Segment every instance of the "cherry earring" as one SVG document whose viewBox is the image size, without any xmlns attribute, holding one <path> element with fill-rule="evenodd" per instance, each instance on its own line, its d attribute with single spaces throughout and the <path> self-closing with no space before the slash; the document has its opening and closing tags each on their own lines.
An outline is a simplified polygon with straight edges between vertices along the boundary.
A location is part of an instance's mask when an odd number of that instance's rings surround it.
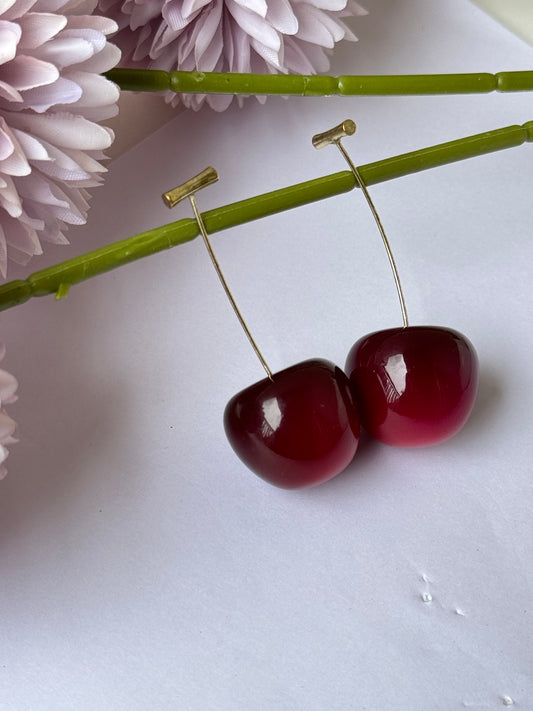
<svg viewBox="0 0 533 711">
<path fill-rule="evenodd" d="M 236 394 L 227 404 L 224 414 L 225 432 L 232 447 L 241 460 L 255 473 L 270 483 L 282 488 L 292 489 L 309 487 L 323 482 L 337 475 L 349 465 L 357 449 L 359 438 L 359 419 L 348 379 L 342 370 L 329 361 L 320 359 L 307 360 L 273 374 L 258 348 L 233 298 L 211 246 L 205 226 L 194 196 L 198 190 L 217 181 L 219 177 L 213 168 L 208 168 L 186 183 L 164 194 L 163 198 L 168 207 L 172 207 L 185 198 L 189 198 L 203 240 L 222 285 L 239 321 L 268 377 Z"/>
<path fill-rule="evenodd" d="M 342 145 L 341 139 L 356 132 L 354 121 L 347 120 L 335 128 L 313 137 L 313 144 L 317 149 L 334 143 L 347 162 L 370 207 L 383 241 L 395 280 L 403 318 L 403 326 L 375 332 L 361 338 L 353 346 L 348 355 L 345 368 L 360 412 L 362 426 L 375 438 L 389 445 L 412 447 L 436 444 L 450 438 L 460 430 L 470 415 L 476 397 L 478 377 L 478 361 L 474 347 L 465 336 L 451 329 L 432 326 L 409 326 L 404 298 L 395 262 L 380 219 L 360 174 Z"/>
</svg>

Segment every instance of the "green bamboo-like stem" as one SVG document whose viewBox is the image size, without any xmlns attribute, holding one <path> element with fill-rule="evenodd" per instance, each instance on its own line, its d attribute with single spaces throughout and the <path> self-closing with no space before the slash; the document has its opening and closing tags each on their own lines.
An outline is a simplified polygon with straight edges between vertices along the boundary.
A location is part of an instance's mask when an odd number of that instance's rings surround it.
<svg viewBox="0 0 533 711">
<path fill-rule="evenodd" d="M 427 75 L 341 76 L 227 73 L 148 70 L 129 68 L 115 68 L 106 73 L 107 77 L 118 84 L 122 90 L 156 92 L 169 90 L 178 93 L 206 94 L 283 95 L 311 96 L 402 95 L 454 94 L 528 91 L 533 90 L 533 70 L 495 73 L 433 74 Z"/>
<path fill-rule="evenodd" d="M 190 217 L 111 244 L 34 273 L 24 280 L 16 280 L 0 286 L 0 311 L 23 303 L 33 296 L 42 296 L 53 293 L 59 298 L 66 296 L 71 285 L 78 283 L 136 260 L 194 239 L 199 233 L 198 223 Z M 533 120 L 521 126 L 510 126 L 422 149 L 358 167 L 359 172 L 365 184 L 370 185 L 431 168 L 495 151 L 518 146 L 526 142 L 533 142 Z M 202 216 L 208 233 L 213 233 L 286 210 L 346 192 L 357 186 L 352 171 L 342 171 L 240 201 L 205 212 Z"/>
</svg>

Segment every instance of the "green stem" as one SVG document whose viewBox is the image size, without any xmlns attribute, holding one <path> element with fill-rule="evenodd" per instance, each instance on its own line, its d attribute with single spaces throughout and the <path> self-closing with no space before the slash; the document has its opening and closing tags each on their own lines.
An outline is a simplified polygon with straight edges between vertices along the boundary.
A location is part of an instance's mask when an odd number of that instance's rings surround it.
<svg viewBox="0 0 533 711">
<path fill-rule="evenodd" d="M 16 280 L 0 286 L 0 311 L 23 303 L 33 296 L 42 296 L 53 293 L 59 298 L 65 297 L 70 286 L 133 261 L 194 239 L 200 233 L 196 219 L 186 218 L 114 243 L 34 273 L 24 280 Z M 526 142 L 533 142 L 533 120 L 521 126 L 511 126 L 437 145 L 361 166 L 358 170 L 365 184 L 370 185 L 431 168 L 495 151 L 518 146 Z M 343 171 L 250 198 L 205 212 L 202 216 L 208 233 L 213 233 L 286 210 L 346 192 L 357 186 L 352 171 Z"/>
<path fill-rule="evenodd" d="M 338 95 L 348 96 L 359 95 L 413 95 L 478 93 L 528 91 L 533 90 L 533 71 L 500 72 L 495 74 L 479 73 L 416 75 L 362 76 L 341 76 L 337 77 L 318 75 L 252 74 L 178 71 L 170 72 L 129 68 L 115 68 L 106 73 L 107 78 L 117 83 L 122 90 L 157 92 L 168 90 L 178 93 L 207 94 L 211 93 L 232 94 L 319 96 Z"/>
</svg>

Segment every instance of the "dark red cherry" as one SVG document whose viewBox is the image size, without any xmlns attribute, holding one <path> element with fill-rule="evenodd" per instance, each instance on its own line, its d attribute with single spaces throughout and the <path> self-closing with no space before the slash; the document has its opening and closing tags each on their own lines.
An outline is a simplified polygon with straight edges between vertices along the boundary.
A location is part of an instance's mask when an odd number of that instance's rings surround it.
<svg viewBox="0 0 533 711">
<path fill-rule="evenodd" d="M 270 483 L 282 488 L 291 489 L 313 486 L 334 477 L 347 467 L 356 452 L 359 439 L 359 420 L 346 375 L 334 364 L 324 360 L 309 360 L 292 366 L 241 391 L 228 402 L 224 415 L 224 424 L 227 437 L 235 452 L 252 471 Z"/>
<path fill-rule="evenodd" d="M 406 447 L 432 445 L 446 440 L 459 431 L 466 421 L 472 409 L 476 395 L 478 378 L 478 363 L 476 353 L 471 343 L 463 335 L 450 329 L 428 326 L 416 326 L 384 330 L 367 335 L 354 344 L 347 358 L 346 369 L 360 413 L 362 426 L 375 438 L 387 444 Z"/>
</svg>

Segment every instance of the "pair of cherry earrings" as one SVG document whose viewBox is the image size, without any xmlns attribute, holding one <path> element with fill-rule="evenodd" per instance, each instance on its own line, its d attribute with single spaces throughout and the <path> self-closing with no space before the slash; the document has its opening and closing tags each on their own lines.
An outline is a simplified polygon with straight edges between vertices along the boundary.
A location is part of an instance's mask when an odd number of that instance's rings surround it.
<svg viewBox="0 0 533 711">
<path fill-rule="evenodd" d="M 355 122 L 348 120 L 328 131 L 313 137 L 313 144 L 317 149 L 335 143 L 346 160 L 371 209 L 386 249 L 395 280 L 403 316 L 403 326 L 371 333 L 358 340 L 348 354 L 344 371 L 329 361 L 320 359 L 306 360 L 273 375 L 256 344 L 231 294 L 214 254 L 194 197 L 195 192 L 219 179 L 216 170 L 209 168 L 177 188 L 164 194 L 163 199 L 170 208 L 188 196 L 213 265 L 236 314 L 267 374 L 266 378 L 238 393 L 227 404 L 224 415 L 225 432 L 234 451 L 252 471 L 273 485 L 288 489 L 304 488 L 322 483 L 342 472 L 351 462 L 358 447 L 361 425 L 375 439 L 393 446 L 416 447 L 440 443 L 456 434 L 465 423 L 472 409 L 477 391 L 478 365 L 474 348 L 465 336 L 451 329 L 431 326 L 409 326 L 402 289 L 390 246 L 375 208 L 359 173 L 341 143 L 342 138 L 355 132 Z"/>
</svg>

